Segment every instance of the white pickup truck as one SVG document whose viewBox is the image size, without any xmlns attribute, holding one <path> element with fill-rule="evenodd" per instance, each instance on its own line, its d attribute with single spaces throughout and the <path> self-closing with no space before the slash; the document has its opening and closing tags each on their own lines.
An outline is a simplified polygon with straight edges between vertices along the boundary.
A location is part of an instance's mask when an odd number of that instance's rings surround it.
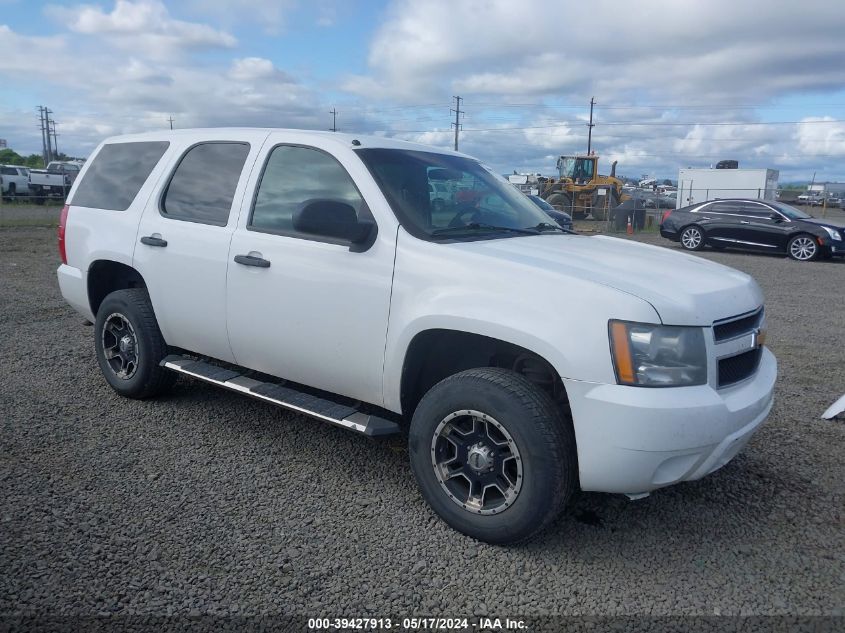
<svg viewBox="0 0 845 633">
<path fill-rule="evenodd" d="M 82 163 L 75 161 L 53 161 L 48 164 L 46 169 L 34 169 L 29 172 L 29 188 L 32 194 L 38 200 L 42 201 L 45 197 L 66 195 L 79 174 Z"/>
<path fill-rule="evenodd" d="M 575 235 L 549 222 L 545 213 L 493 171 L 466 155 L 388 139 L 294 130 L 258 129 L 203 129 L 118 137 L 103 141 L 84 168 L 60 217 L 58 281 L 65 299 L 94 326 L 95 355 L 106 380 L 119 395 L 149 398 L 168 390 L 179 375 L 207 382 L 372 437 L 407 431 L 411 466 L 424 499 L 452 527 L 487 542 L 504 543 L 525 539 L 550 523 L 577 489 L 639 496 L 677 482 L 699 479 L 727 464 L 745 445 L 772 408 L 777 361 L 764 345 L 766 326 L 762 292 L 750 276 L 695 256 L 608 237 Z M 428 188 L 435 182 L 469 194 L 435 207 Z M 331 456 L 333 468 L 343 468 L 343 457 Z"/>
<path fill-rule="evenodd" d="M 3 199 L 13 199 L 21 195 L 27 195 L 29 192 L 28 177 L 29 179 L 29 172 L 28 168 L 14 165 L 0 165 L 0 193 Z"/>
</svg>

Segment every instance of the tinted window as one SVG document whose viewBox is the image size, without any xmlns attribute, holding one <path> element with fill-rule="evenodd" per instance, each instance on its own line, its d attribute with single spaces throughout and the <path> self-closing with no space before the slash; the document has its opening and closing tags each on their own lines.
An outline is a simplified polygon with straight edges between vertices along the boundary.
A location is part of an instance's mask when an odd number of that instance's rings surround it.
<svg viewBox="0 0 845 633">
<path fill-rule="evenodd" d="M 348 172 L 333 157 L 319 150 L 301 147 L 279 146 L 272 151 L 261 178 L 249 227 L 256 230 L 296 235 L 292 222 L 293 213 L 304 201 L 316 198 L 337 200 L 352 205 L 360 216 L 364 203 Z"/>
<path fill-rule="evenodd" d="M 733 214 L 742 214 L 742 209 L 739 203 L 731 202 L 716 202 L 707 206 L 701 210 L 703 212 Z"/>
<path fill-rule="evenodd" d="M 532 228 L 542 223 L 548 223 L 548 216 L 510 183 L 473 159 L 436 153 L 390 149 L 370 148 L 356 151 L 378 183 L 402 225 L 414 235 L 422 239 L 476 239 L 484 234 L 488 238 L 511 237 L 533 233 Z M 427 186 L 445 184 L 449 194 L 432 201 Z M 507 229 L 525 229 L 525 231 L 513 231 Z"/>
<path fill-rule="evenodd" d="M 169 142 L 135 142 L 110 144 L 103 146 L 88 168 L 74 195 L 70 204 L 77 206 L 123 211 L 131 205 L 138 192 L 168 147 Z"/>
<path fill-rule="evenodd" d="M 769 218 L 774 212 L 773 210 L 763 205 L 751 202 L 742 203 L 742 214 L 759 218 Z"/>
<path fill-rule="evenodd" d="M 200 144 L 188 150 L 179 163 L 165 192 L 161 207 L 162 215 L 176 219 L 218 225 L 227 224 L 236 189 L 249 149 L 249 143 L 216 142 Z"/>
<path fill-rule="evenodd" d="M 19 174 L 18 173 L 17 169 L 13 168 L 9 168 L 3 167 L 4 168 L 0 168 L 0 174 L 5 175 L 13 175 L 17 176 Z"/>
</svg>

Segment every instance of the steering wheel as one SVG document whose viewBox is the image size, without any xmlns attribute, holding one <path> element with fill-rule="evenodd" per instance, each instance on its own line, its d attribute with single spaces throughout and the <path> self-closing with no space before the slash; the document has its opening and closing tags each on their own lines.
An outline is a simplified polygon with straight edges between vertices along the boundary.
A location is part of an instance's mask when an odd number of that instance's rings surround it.
<svg viewBox="0 0 845 633">
<path fill-rule="evenodd" d="M 448 224 L 449 228 L 464 226 L 470 223 L 479 221 L 481 210 L 475 206 L 465 203 L 458 205 L 458 210 Z M 468 221 L 463 219 L 465 215 L 472 214 Z"/>
</svg>

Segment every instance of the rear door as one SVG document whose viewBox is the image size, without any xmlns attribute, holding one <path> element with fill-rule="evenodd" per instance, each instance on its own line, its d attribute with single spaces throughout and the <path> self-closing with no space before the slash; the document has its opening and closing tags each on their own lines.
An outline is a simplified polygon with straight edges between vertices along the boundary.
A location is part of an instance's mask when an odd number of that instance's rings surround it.
<svg viewBox="0 0 845 633">
<path fill-rule="evenodd" d="M 741 215 L 741 209 L 735 201 L 721 201 L 717 200 L 698 209 L 696 213 L 703 219 L 699 222 L 705 231 L 706 237 L 715 244 L 729 246 L 731 242 L 736 242 L 741 223 L 745 219 Z"/>
<path fill-rule="evenodd" d="M 168 344 L 229 362 L 234 362 L 226 330 L 226 276 L 229 245 L 245 188 L 245 182 L 267 132 L 247 132 L 219 133 L 210 139 L 195 144 L 185 141 L 179 151 L 172 153 L 173 160 L 156 194 L 151 197 L 140 222 L 134 253 L 134 266 L 145 279 L 159 326 Z"/>
</svg>

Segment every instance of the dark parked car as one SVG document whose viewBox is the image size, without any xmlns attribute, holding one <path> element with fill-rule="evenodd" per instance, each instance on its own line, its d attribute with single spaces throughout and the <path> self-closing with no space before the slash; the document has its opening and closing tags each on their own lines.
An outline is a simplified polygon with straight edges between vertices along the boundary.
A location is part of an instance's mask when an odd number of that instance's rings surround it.
<svg viewBox="0 0 845 633">
<path fill-rule="evenodd" d="M 573 230 L 573 223 L 571 215 L 565 212 L 557 210 L 545 200 L 535 195 L 527 195 L 531 200 L 557 223 L 562 228 L 569 230 Z"/>
<path fill-rule="evenodd" d="M 706 245 L 716 248 L 737 248 L 762 252 L 774 252 L 785 253 L 798 261 L 809 261 L 820 257 L 845 256 L 845 228 L 815 218 L 789 205 L 780 202 L 745 199 L 722 199 L 687 206 L 665 214 L 660 228 L 661 236 L 679 242 L 687 250 L 699 250 Z"/>
</svg>

